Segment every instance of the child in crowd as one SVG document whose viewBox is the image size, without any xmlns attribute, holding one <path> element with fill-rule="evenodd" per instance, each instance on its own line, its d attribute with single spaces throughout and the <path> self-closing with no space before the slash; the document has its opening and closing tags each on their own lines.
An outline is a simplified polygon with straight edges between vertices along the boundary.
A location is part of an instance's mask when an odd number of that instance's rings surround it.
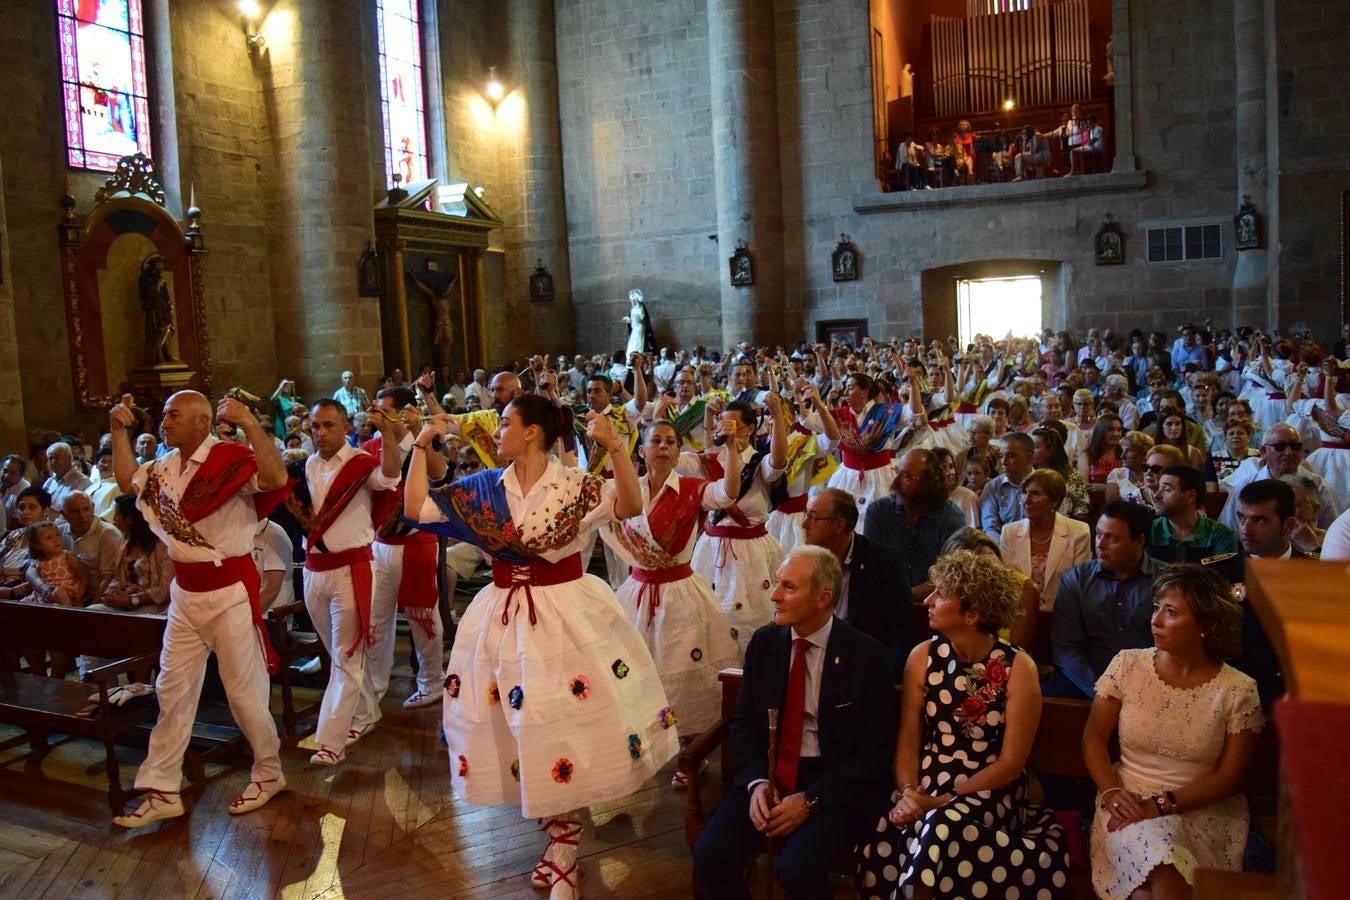
<svg viewBox="0 0 1350 900">
<path fill-rule="evenodd" d="M 28 536 L 29 554 L 32 559 L 27 574 L 37 593 L 45 602 L 74 607 L 83 606 L 90 576 L 83 564 L 73 552 L 63 549 L 61 532 L 54 523 L 40 522 L 29 526 Z"/>
</svg>

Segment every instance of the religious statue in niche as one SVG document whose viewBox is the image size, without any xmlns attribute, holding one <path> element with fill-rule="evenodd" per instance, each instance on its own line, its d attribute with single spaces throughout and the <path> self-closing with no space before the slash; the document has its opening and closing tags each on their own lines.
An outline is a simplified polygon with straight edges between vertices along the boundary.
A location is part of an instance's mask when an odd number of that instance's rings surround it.
<svg viewBox="0 0 1350 900">
<path fill-rule="evenodd" d="M 837 282 L 857 280 L 858 276 L 858 252 L 856 248 L 851 242 L 847 234 L 840 234 L 840 240 L 832 254 L 832 270 L 833 280 Z"/>
<path fill-rule="evenodd" d="M 646 309 L 644 294 L 640 289 L 633 289 L 629 291 L 630 311 L 622 320 L 629 330 L 626 350 L 628 357 L 635 353 L 645 353 L 654 352 L 655 348 L 654 336 Z"/>
<path fill-rule="evenodd" d="M 1260 244 L 1256 209 L 1249 196 L 1244 195 L 1244 201 L 1234 219 L 1236 240 L 1236 247 L 1239 251 L 1259 248 Z"/>
<path fill-rule="evenodd" d="M 731 284 L 736 287 L 753 285 L 754 281 L 753 274 L 753 262 L 750 252 L 744 243 L 739 243 L 729 260 Z"/>
<path fill-rule="evenodd" d="M 1095 239 L 1095 261 L 1097 265 L 1106 265 L 1123 264 L 1124 260 L 1123 249 L 1123 235 L 1118 225 L 1109 216 L 1097 233 Z"/>
<path fill-rule="evenodd" d="M 458 275 L 453 276 L 441 291 L 436 291 L 415 276 L 410 275 L 411 280 L 426 297 L 431 305 L 434 316 L 432 343 L 443 359 L 453 341 L 454 331 L 451 309 L 451 297 L 458 281 Z"/>
<path fill-rule="evenodd" d="M 161 256 L 156 253 L 147 257 L 140 266 L 139 295 L 144 318 L 145 351 L 144 356 L 145 365 L 152 367 L 160 365 L 180 363 L 172 342 L 175 330 L 173 305 L 164 273 L 165 264 Z"/>
</svg>

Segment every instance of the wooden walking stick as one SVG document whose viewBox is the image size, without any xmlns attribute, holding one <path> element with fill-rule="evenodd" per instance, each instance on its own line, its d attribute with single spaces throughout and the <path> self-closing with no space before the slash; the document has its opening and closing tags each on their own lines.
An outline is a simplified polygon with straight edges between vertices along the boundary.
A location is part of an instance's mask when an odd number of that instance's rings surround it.
<svg viewBox="0 0 1350 900">
<path fill-rule="evenodd" d="M 776 805 L 778 789 L 775 780 L 775 776 L 778 730 L 778 708 L 769 708 L 767 712 L 768 722 L 768 775 L 769 793 L 771 805 Z M 766 836 L 767 871 L 766 876 L 766 900 L 773 900 L 774 892 L 773 842 L 771 838 Z"/>
</svg>

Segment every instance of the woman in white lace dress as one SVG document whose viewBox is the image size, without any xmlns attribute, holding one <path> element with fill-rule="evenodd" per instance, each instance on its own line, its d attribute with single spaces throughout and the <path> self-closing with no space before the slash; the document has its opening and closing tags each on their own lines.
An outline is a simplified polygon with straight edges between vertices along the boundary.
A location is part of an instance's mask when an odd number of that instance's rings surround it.
<svg viewBox="0 0 1350 900">
<path fill-rule="evenodd" d="M 1120 651 L 1099 680 L 1084 740 L 1085 761 L 1099 790 L 1091 840 L 1093 887 L 1105 899 L 1189 897 L 1196 869 L 1240 870 L 1248 831 L 1248 806 L 1240 790 L 1263 723 L 1255 681 L 1222 662 L 1236 653 L 1240 643 L 1242 611 L 1222 577 L 1197 565 L 1166 566 L 1155 581 L 1152 626 L 1155 648 Z M 1118 732 L 1121 754 L 1119 765 L 1111 764 L 1107 742 Z"/>
</svg>

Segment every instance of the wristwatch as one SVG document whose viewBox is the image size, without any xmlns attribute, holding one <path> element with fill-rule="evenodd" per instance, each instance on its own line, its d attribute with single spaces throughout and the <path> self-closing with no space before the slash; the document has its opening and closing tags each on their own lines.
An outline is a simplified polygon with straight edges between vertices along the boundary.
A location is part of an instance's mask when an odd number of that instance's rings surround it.
<svg viewBox="0 0 1350 900">
<path fill-rule="evenodd" d="M 803 795 L 807 810 L 808 816 L 814 816 L 819 810 L 821 801 L 817 795 L 809 792 L 804 792 Z"/>
</svg>

